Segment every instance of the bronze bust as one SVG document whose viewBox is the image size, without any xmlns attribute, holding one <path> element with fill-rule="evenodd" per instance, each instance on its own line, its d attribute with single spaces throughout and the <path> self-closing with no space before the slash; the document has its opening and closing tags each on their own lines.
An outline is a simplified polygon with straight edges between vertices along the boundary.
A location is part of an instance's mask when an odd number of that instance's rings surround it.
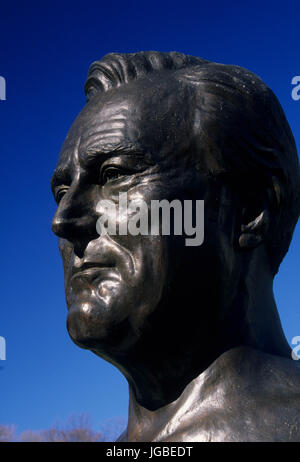
<svg viewBox="0 0 300 462">
<path fill-rule="evenodd" d="M 85 87 L 87 103 L 74 122 L 63 145 L 52 180 L 52 191 L 59 206 L 51 227 L 57 236 L 64 266 L 69 335 L 78 346 L 88 349 L 118 367 L 129 383 L 130 396 L 128 428 L 118 441 L 190 442 L 195 441 L 300 441 L 300 370 L 283 333 L 273 295 L 273 279 L 288 248 L 300 212 L 300 181 L 298 157 L 293 136 L 280 104 L 272 91 L 252 72 L 237 66 L 219 64 L 179 53 L 140 52 L 133 54 L 109 54 L 91 65 Z M 186 245 L 184 233 L 163 234 L 99 233 L 96 225 L 100 215 L 99 201 L 108 200 L 118 208 L 119 193 L 126 193 L 128 200 L 142 199 L 150 207 L 151 201 L 204 201 L 204 239 L 201 245 Z"/>
</svg>

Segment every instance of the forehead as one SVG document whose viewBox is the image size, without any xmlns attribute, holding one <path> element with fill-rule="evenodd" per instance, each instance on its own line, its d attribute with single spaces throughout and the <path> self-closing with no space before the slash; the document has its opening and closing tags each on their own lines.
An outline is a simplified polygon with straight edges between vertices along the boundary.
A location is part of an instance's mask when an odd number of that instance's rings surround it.
<svg viewBox="0 0 300 462">
<path fill-rule="evenodd" d="M 162 150 L 165 154 L 179 148 L 180 141 L 187 142 L 187 132 L 191 123 L 191 115 L 183 114 L 182 96 L 178 90 L 178 84 L 171 80 L 163 82 L 146 79 L 141 82 L 137 81 L 103 93 L 97 93 L 83 109 L 74 122 L 66 138 L 61 151 L 58 164 L 71 163 L 76 153 L 80 163 L 85 161 L 88 156 L 92 157 L 94 153 L 103 154 L 126 151 L 138 151 L 158 155 Z"/>
</svg>

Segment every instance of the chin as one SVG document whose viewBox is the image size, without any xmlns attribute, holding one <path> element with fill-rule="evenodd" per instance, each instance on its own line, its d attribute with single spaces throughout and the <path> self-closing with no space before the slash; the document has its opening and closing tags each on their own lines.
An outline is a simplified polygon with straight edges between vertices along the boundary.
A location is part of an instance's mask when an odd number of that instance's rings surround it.
<svg viewBox="0 0 300 462">
<path fill-rule="evenodd" d="M 72 340 L 80 347 L 90 349 L 100 342 L 104 341 L 107 335 L 107 328 L 106 326 L 107 322 L 103 322 L 103 318 L 100 314 L 101 310 L 100 307 L 88 302 L 74 303 L 70 306 L 67 321 L 67 329 Z"/>
<path fill-rule="evenodd" d="M 110 355 L 124 354 L 132 346 L 135 336 L 130 325 L 129 316 L 125 315 L 126 310 L 122 308 L 119 302 L 114 304 L 116 306 L 108 306 L 100 303 L 99 300 L 93 301 L 74 303 L 70 306 L 67 321 L 67 328 L 72 341 L 81 348 L 89 349 L 108 360 Z"/>
</svg>

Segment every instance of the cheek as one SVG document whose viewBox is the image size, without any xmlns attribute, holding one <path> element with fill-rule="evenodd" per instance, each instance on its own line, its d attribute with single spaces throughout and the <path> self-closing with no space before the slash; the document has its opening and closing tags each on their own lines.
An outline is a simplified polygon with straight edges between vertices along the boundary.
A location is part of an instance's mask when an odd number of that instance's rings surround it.
<svg viewBox="0 0 300 462">
<path fill-rule="evenodd" d="M 67 273 L 69 269 L 72 256 L 73 249 L 73 245 L 68 241 L 65 239 L 60 238 L 59 237 L 58 242 L 59 249 L 63 264 L 65 277 L 66 277 Z"/>
<path fill-rule="evenodd" d="M 168 250 L 168 243 L 167 239 L 160 236 L 155 237 L 151 236 L 140 236 L 140 240 L 139 245 L 135 247 L 134 254 L 136 275 L 138 275 L 137 282 L 138 282 L 136 295 L 138 299 L 138 310 L 131 310 L 130 320 L 134 330 L 138 330 L 147 320 L 148 316 L 155 310 L 161 299 L 165 288 L 168 283 L 168 278 L 170 274 L 170 262 Z M 132 237 L 130 244 L 133 248 L 137 238 Z"/>
</svg>

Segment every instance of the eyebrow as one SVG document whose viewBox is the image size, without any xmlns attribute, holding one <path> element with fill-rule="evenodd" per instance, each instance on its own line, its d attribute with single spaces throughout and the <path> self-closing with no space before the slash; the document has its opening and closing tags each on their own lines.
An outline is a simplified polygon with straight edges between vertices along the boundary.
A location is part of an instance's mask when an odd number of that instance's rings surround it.
<svg viewBox="0 0 300 462">
<path fill-rule="evenodd" d="M 145 152 L 138 148 L 132 145 L 126 146 L 117 145 L 113 148 L 102 150 L 96 146 L 86 147 L 88 148 L 84 151 L 84 162 L 81 154 L 80 158 L 81 162 L 80 163 L 83 168 L 93 167 L 93 165 L 97 165 L 97 161 L 101 160 L 101 164 L 107 160 L 107 159 L 119 156 L 124 156 L 135 155 L 136 157 L 143 158 L 145 162 L 152 165 L 149 161 Z M 68 165 L 60 165 L 55 168 L 51 180 L 51 189 L 53 194 L 56 187 L 63 184 L 68 185 L 72 182 L 72 177 Z"/>
<path fill-rule="evenodd" d="M 84 151 L 85 154 L 84 163 L 81 155 L 81 164 L 83 168 L 92 167 L 101 157 L 102 163 L 111 157 L 123 156 L 130 155 L 134 155 L 137 157 L 144 157 L 146 154 L 139 149 L 132 147 L 124 147 L 118 146 L 108 152 L 106 150 L 102 151 L 96 147 L 92 147 Z M 71 176 L 68 165 L 59 166 L 55 167 L 51 180 L 51 189 L 53 193 L 56 186 L 63 184 L 67 184 L 71 183 Z"/>
<path fill-rule="evenodd" d="M 85 149 L 85 154 L 88 156 L 99 155 L 113 155 L 117 154 L 124 155 L 132 154 L 143 155 L 143 151 L 132 144 L 125 146 L 120 143 L 114 146 L 114 148 L 110 143 L 107 148 L 108 149 L 104 149 L 99 147 L 98 148 L 96 144 L 93 146 L 88 146 L 86 150 Z"/>
<path fill-rule="evenodd" d="M 88 147 L 82 154 L 79 154 L 80 163 L 84 168 L 92 166 L 97 163 L 100 159 L 102 163 L 111 157 L 135 155 L 134 156 L 138 157 L 145 157 L 145 152 L 135 146 L 131 145 L 125 147 L 120 144 L 113 147 L 112 145 L 108 145 L 106 150 L 102 147 L 92 146 Z"/>
</svg>

